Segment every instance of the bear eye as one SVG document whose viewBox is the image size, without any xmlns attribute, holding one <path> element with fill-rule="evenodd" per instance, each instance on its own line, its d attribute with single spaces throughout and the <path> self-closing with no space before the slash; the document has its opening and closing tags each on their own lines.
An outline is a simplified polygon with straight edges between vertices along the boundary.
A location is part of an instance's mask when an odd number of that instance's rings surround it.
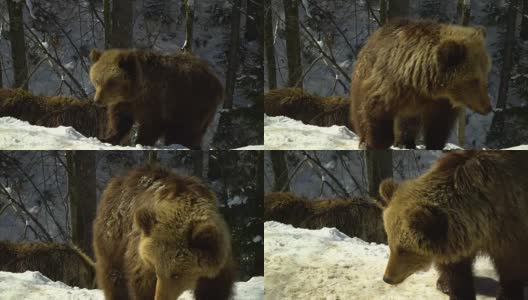
<svg viewBox="0 0 528 300">
<path fill-rule="evenodd" d="M 470 85 L 477 87 L 480 86 L 480 81 L 477 79 L 472 80 L 470 81 Z"/>
<path fill-rule="evenodd" d="M 172 273 L 170 276 L 170 278 L 174 280 L 179 278 L 180 276 L 180 274 L 178 273 Z"/>
<path fill-rule="evenodd" d="M 114 88 L 117 84 L 118 83 L 114 80 L 109 80 L 106 85 L 107 85 L 107 88 Z"/>
</svg>

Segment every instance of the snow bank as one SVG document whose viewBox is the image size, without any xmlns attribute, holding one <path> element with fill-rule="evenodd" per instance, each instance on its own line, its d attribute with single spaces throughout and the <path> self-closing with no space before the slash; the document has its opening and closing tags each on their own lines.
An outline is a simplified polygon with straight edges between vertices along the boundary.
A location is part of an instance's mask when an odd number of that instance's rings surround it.
<svg viewBox="0 0 528 300">
<path fill-rule="evenodd" d="M 347 150 L 359 149 L 359 138 L 347 128 L 343 126 L 321 127 L 305 124 L 300 121 L 295 120 L 282 116 L 271 117 L 264 115 L 264 137 L 265 149 L 270 150 Z"/>
<path fill-rule="evenodd" d="M 55 128 L 36 126 L 30 124 L 24 121 L 9 117 L 4 117 L 0 119 L 0 149 L 7 150 L 55 150 L 59 149 L 64 150 L 135 150 L 158 149 L 188 149 L 183 146 L 178 145 L 156 148 L 138 145 L 134 147 L 113 146 L 107 143 L 103 143 L 97 139 L 92 137 L 88 138 L 84 136 L 71 127 L 64 127 L 60 126 Z"/>
<path fill-rule="evenodd" d="M 96 290 L 80 289 L 76 287 L 70 287 L 61 282 L 54 282 L 44 276 L 38 272 L 28 272 L 22 273 L 18 273 L 0 272 L 0 299 L 48 300 L 67 300 L 71 299 L 88 300 L 104 300 L 104 296 L 102 290 Z M 257 300 L 264 299 L 264 281 L 263 277 L 252 277 L 249 281 L 236 283 L 234 300 Z M 187 292 L 177 299 L 181 300 L 192 300 L 194 298 L 190 292 Z"/>
<path fill-rule="evenodd" d="M 299 121 L 282 116 L 273 117 L 264 115 L 264 140 L 265 142 L 264 149 L 269 150 L 359 150 L 359 137 L 346 127 L 342 126 L 321 127 L 312 125 L 307 125 Z M 456 145 L 447 143 L 443 150 L 462 149 Z M 418 146 L 418 149 L 425 149 L 425 146 Z M 395 151 L 400 148 L 392 147 Z"/>
<path fill-rule="evenodd" d="M 318 230 L 301 229 L 275 222 L 266 222 L 264 226 L 265 232 L 265 297 L 270 300 L 283 299 L 449 299 L 436 289 L 437 272 L 432 268 L 426 272 L 415 273 L 398 286 L 392 286 L 383 282 L 382 278 L 389 254 L 388 246 L 380 244 L 368 243 L 356 238 L 351 238 L 333 228 L 325 228 Z M 477 282 L 477 292 L 484 293 L 478 295 L 476 299 L 495 299 L 494 292 L 494 284 L 497 277 L 489 260 L 485 258 L 478 258 L 475 267 L 475 275 L 482 277 Z"/>
</svg>

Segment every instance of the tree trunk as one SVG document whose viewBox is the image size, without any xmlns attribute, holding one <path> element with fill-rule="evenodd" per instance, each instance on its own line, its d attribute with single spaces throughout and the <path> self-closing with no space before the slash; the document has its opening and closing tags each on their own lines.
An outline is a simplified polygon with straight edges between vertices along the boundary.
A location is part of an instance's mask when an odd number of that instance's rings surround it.
<svg viewBox="0 0 528 300">
<path fill-rule="evenodd" d="M 1 55 L 0 57 L 0 88 L 3 88 L 3 73 L 2 62 Z"/>
<path fill-rule="evenodd" d="M 157 154 L 157 151 L 152 151 L 154 150 L 147 152 L 146 158 L 149 164 L 154 165 L 158 163 L 159 163 L 159 158 Z"/>
<path fill-rule="evenodd" d="M 193 175 L 197 177 L 202 178 L 204 177 L 203 170 L 203 159 L 205 155 L 208 155 L 208 153 L 204 154 L 205 151 L 197 150 L 192 150 L 191 153 L 193 164 Z"/>
<path fill-rule="evenodd" d="M 236 82 L 236 75 L 238 70 L 239 56 L 238 56 L 240 44 L 240 22 L 241 14 L 240 10 L 241 6 L 241 0 L 234 0 L 233 3 L 231 21 L 231 32 L 229 52 L 228 63 L 228 67 L 226 77 L 226 96 L 223 107 L 226 109 L 232 109 L 233 105 L 233 98 L 235 90 Z"/>
<path fill-rule="evenodd" d="M 95 151 L 67 151 L 68 175 L 68 183 L 70 202 L 70 217 L 72 242 L 79 247 L 90 256 L 93 257 L 92 244 L 92 224 L 95 217 L 96 209 L 96 176 Z"/>
<path fill-rule="evenodd" d="M 387 16 L 389 20 L 390 20 L 397 17 L 405 17 L 409 15 L 410 8 L 409 4 L 409 0 L 388 0 L 389 8 L 388 6 Z"/>
<path fill-rule="evenodd" d="M 513 48 L 515 40 L 515 31 L 517 15 L 516 7 L 518 6 L 518 0 L 511 0 L 510 5 L 508 11 L 508 21 L 507 26 L 506 39 L 503 52 L 503 61 L 501 73 L 501 77 L 497 102 L 497 108 L 505 108 L 507 103 L 507 99 L 509 87 L 511 76 L 511 71 L 513 63 Z"/>
<path fill-rule="evenodd" d="M 288 180 L 289 178 L 287 164 L 285 156 L 286 152 L 284 151 L 279 151 L 275 150 L 273 151 L 269 151 L 270 156 L 272 164 L 274 175 L 274 184 L 273 191 L 285 191 L 285 192 L 289 191 Z"/>
<path fill-rule="evenodd" d="M 515 41 L 515 31 L 517 16 L 516 8 L 519 2 L 518 0 L 511 0 L 509 5 L 507 18 L 508 22 L 507 25 L 506 38 L 502 58 L 503 60 L 501 73 L 496 108 L 500 110 L 495 113 L 492 122 L 492 131 L 498 133 L 503 132 L 504 121 L 503 113 L 500 111 L 506 107 L 510 80 L 511 80 L 511 72 L 513 64 L 513 48 Z"/>
<path fill-rule="evenodd" d="M 522 17 L 521 25 L 520 38 L 524 41 L 528 41 L 528 0 L 523 0 L 523 4 Z"/>
<path fill-rule="evenodd" d="M 245 38 L 248 42 L 253 41 L 254 41 L 258 38 L 257 19 L 256 17 L 259 13 L 259 9 L 262 10 L 261 2 L 260 1 L 248 0 L 247 3 L 246 27 Z"/>
<path fill-rule="evenodd" d="M 301 51 L 301 47 L 299 27 L 299 19 L 298 6 L 299 0 L 283 0 L 285 15 L 286 46 L 288 70 L 288 87 L 303 87 L 302 76 Z"/>
<path fill-rule="evenodd" d="M 112 19 L 111 25 L 111 48 L 133 48 L 133 38 L 134 16 L 134 8 L 135 0 L 112 0 L 112 11 L 111 15 Z"/>
<path fill-rule="evenodd" d="M 367 171 L 368 189 L 369 196 L 377 198 L 379 197 L 379 185 L 383 179 L 392 177 L 392 150 L 366 150 L 365 153 L 365 162 Z"/>
<path fill-rule="evenodd" d="M 264 151 L 258 151 L 257 160 L 257 180 L 256 187 L 257 201 L 253 204 L 252 213 L 256 218 L 260 224 L 263 222 L 263 209 L 264 187 Z M 257 247 L 255 257 L 254 264 L 254 268 L 253 270 L 256 275 L 264 276 L 264 247 Z M 264 238 L 264 233 L 262 225 L 260 225 L 260 234 L 261 238 Z"/>
<path fill-rule="evenodd" d="M 28 89 L 28 83 L 26 80 L 28 77 L 28 71 L 26 59 L 26 50 L 25 37 L 23 27 L 23 11 L 25 2 L 21 1 L 7 0 L 7 4 L 9 17 L 9 27 L 10 25 L 9 37 L 11 45 L 11 50 L 14 73 L 14 87 L 19 88 Z"/>
<path fill-rule="evenodd" d="M 383 25 L 387 20 L 387 0 L 380 0 L 380 23 Z"/>
<path fill-rule="evenodd" d="M 271 0 L 264 0 L 265 17 L 264 26 L 264 42 L 266 55 L 266 59 L 268 75 L 268 89 L 276 89 L 277 85 L 276 71 L 275 50 L 274 46 L 273 29 L 273 22 L 272 13 Z"/>
<path fill-rule="evenodd" d="M 182 48 L 184 52 L 188 52 L 190 53 L 192 52 L 193 42 L 193 28 L 194 10 L 195 6 L 194 4 L 194 0 L 185 0 L 184 7 L 185 7 L 186 19 L 186 38 L 184 44 Z"/>
<path fill-rule="evenodd" d="M 466 27 L 469 23 L 471 15 L 471 0 L 458 0 L 457 11 L 457 19 L 458 23 Z M 457 129 L 458 145 L 463 148 L 465 148 L 465 139 L 466 117 L 466 112 L 465 107 L 461 106 L 463 107 L 458 108 L 458 124 Z"/>
<path fill-rule="evenodd" d="M 111 5 L 110 0 L 103 0 L 103 5 L 104 23 L 105 43 L 105 49 L 110 49 L 111 47 L 111 43 L 112 39 L 111 38 L 112 26 L 111 9 Z"/>
</svg>

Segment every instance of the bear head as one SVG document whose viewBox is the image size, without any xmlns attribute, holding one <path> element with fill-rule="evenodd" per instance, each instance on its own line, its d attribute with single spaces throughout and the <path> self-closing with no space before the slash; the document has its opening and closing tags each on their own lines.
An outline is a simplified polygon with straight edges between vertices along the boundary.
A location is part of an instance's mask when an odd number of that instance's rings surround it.
<svg viewBox="0 0 528 300">
<path fill-rule="evenodd" d="M 390 254 L 383 280 L 390 284 L 398 284 L 402 282 L 409 276 L 418 271 L 428 269 L 437 253 L 445 247 L 446 243 L 448 227 L 448 220 L 444 210 L 434 204 L 423 200 L 424 193 L 414 187 L 411 181 L 404 182 L 399 184 L 390 179 L 385 179 L 379 186 L 380 199 L 376 199 L 378 204 L 383 210 L 383 220 L 390 250 Z"/>
<path fill-rule="evenodd" d="M 95 88 L 94 103 L 99 106 L 106 106 L 117 103 L 133 101 L 138 95 L 137 90 L 140 74 L 140 68 L 136 53 L 132 51 L 113 49 L 102 52 L 94 48 L 90 54 L 92 65 L 90 71 L 90 79 Z"/>
<path fill-rule="evenodd" d="M 486 30 L 482 27 L 457 27 L 460 29 L 456 33 L 444 34 L 440 34 L 441 38 L 439 44 L 436 49 L 436 63 L 437 69 L 440 74 L 441 82 L 437 95 L 440 98 L 448 98 L 456 106 L 467 106 L 472 110 L 480 114 L 487 114 L 492 111 L 491 103 L 491 99 L 488 93 L 488 77 L 491 67 L 491 60 L 486 50 Z M 445 34 L 446 38 L 442 38 Z"/>
<path fill-rule="evenodd" d="M 208 209 L 198 208 L 198 212 L 187 209 L 182 209 L 182 204 L 175 205 L 174 201 L 160 201 L 160 202 L 153 207 L 140 207 L 135 214 L 134 226 L 141 232 L 139 247 L 139 258 L 145 266 L 156 274 L 156 284 L 155 299 L 177 299 L 186 289 L 194 289 L 199 278 L 208 278 L 216 276 L 225 263 L 229 254 L 230 242 L 227 226 L 219 214 Z"/>
</svg>

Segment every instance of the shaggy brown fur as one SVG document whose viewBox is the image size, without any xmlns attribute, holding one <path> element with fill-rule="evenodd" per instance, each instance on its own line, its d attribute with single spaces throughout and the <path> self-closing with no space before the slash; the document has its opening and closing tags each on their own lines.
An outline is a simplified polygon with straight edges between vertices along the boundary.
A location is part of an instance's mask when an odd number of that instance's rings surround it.
<svg viewBox="0 0 528 300">
<path fill-rule="evenodd" d="M 489 56 L 486 51 L 485 30 L 480 27 L 463 27 L 426 21 L 397 20 L 383 26 L 371 36 L 359 53 L 352 80 L 350 97 L 351 101 L 351 119 L 354 123 L 354 128 L 367 148 L 386 149 L 393 144 L 415 149 L 415 138 L 422 127 L 426 149 L 442 149 L 449 136 L 456 118 L 456 107 L 465 106 L 483 115 L 491 112 L 491 100 L 488 94 L 488 76 L 491 65 Z"/>
<path fill-rule="evenodd" d="M 94 225 L 94 247 L 97 264 L 96 268 L 98 284 L 103 290 L 107 300 L 120 299 L 176 299 L 185 289 L 194 289 L 196 299 L 226 299 L 230 296 L 235 274 L 235 268 L 231 250 L 230 234 L 226 224 L 218 210 L 215 195 L 196 178 L 181 176 L 169 171 L 155 167 L 143 167 L 133 170 L 126 176 L 113 178 L 108 185 L 103 194 Z"/>
<path fill-rule="evenodd" d="M 85 136 L 90 137 L 102 137 L 105 130 L 106 117 L 105 110 L 96 106 L 92 103 L 88 101 L 81 101 L 73 97 L 59 96 L 36 96 L 28 92 L 21 89 L 0 89 L 0 117 L 5 117 L 10 116 L 28 122 L 33 125 L 49 127 L 68 126 L 72 127 Z"/>
<path fill-rule="evenodd" d="M 308 200 L 291 193 L 272 192 L 265 195 L 264 207 L 265 207 L 264 217 L 267 221 L 272 220 L 292 225 L 296 227 L 311 229 L 319 229 L 325 227 L 334 227 L 351 237 L 357 237 L 366 241 L 379 243 L 386 242 L 381 215 L 381 210 L 374 203 L 370 203 L 362 198 L 341 199 L 343 198 L 316 200 Z"/>
<path fill-rule="evenodd" d="M 458 151 L 448 153 L 437 161 L 426 173 L 415 179 L 398 184 L 390 179 L 384 180 L 380 186 L 380 193 L 384 199 L 379 204 L 384 207 L 383 218 L 391 253 L 384 277 L 386 283 L 397 284 L 413 273 L 434 262 L 449 286 L 450 296 L 454 299 L 475 299 L 471 266 L 476 254 L 488 254 L 494 262 L 499 277 L 500 293 L 506 299 L 522 299 L 523 282 L 528 281 L 528 220 L 528 178 L 525 173 L 528 168 L 528 153 L 523 151 Z"/>
<path fill-rule="evenodd" d="M 94 100 L 96 104 L 107 106 L 108 122 L 108 132 L 104 141 L 114 144 L 119 144 L 135 122 L 139 123 L 137 143 L 144 145 L 153 145 L 160 137 L 164 137 L 165 144 L 180 144 L 191 148 L 200 149 L 202 138 L 213 118 L 218 105 L 223 101 L 223 86 L 212 72 L 207 62 L 191 54 L 160 55 L 150 52 L 114 49 L 101 52 L 93 50 L 91 54 L 92 66 L 90 72 L 90 78 L 96 89 Z"/>
<path fill-rule="evenodd" d="M 264 103 L 265 113 L 269 116 L 284 116 L 301 121 L 306 124 L 329 127 L 334 125 L 345 126 L 352 130 L 349 113 L 350 103 L 348 99 L 340 96 L 324 97 L 320 97 L 309 93 L 298 88 L 283 88 L 271 90 L 264 95 Z"/>
<path fill-rule="evenodd" d="M 91 289 L 95 289 L 95 266 L 93 261 L 78 248 L 74 246 L 58 244 L 44 243 L 13 243 L 4 241 L 0 241 L 0 271 L 15 272 L 38 271 L 53 281 L 60 281 L 68 285 Z"/>
</svg>

